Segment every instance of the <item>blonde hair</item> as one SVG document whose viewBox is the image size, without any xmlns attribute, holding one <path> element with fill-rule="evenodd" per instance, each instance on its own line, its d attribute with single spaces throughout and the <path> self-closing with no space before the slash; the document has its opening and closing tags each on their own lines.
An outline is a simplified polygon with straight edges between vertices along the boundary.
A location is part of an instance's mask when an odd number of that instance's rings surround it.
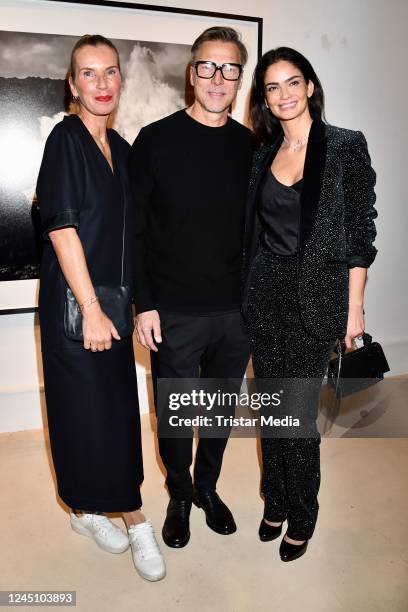
<svg viewBox="0 0 408 612">
<path fill-rule="evenodd" d="M 87 34 L 79 38 L 75 44 L 71 52 L 70 64 L 68 74 L 68 76 L 75 80 L 75 58 L 77 51 L 86 46 L 91 46 L 95 47 L 100 46 L 106 46 L 113 50 L 116 54 L 119 71 L 120 71 L 120 60 L 118 51 L 116 47 L 111 40 L 101 35 L 97 34 L 91 35 Z"/>
</svg>

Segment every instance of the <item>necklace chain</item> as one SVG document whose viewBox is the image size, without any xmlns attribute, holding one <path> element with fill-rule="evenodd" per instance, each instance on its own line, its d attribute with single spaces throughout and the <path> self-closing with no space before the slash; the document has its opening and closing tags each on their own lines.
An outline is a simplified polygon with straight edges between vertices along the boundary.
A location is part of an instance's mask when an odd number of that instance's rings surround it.
<svg viewBox="0 0 408 612">
<path fill-rule="evenodd" d="M 293 151 L 297 151 L 303 146 L 307 144 L 308 140 L 308 136 L 302 139 L 298 139 L 298 140 L 292 143 L 291 144 L 285 136 L 284 136 L 283 140 Z"/>
</svg>

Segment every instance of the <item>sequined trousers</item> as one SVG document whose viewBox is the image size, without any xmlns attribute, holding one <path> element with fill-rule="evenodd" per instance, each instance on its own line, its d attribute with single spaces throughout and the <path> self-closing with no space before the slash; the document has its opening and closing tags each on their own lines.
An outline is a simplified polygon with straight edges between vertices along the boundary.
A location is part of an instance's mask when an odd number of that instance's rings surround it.
<svg viewBox="0 0 408 612">
<path fill-rule="evenodd" d="M 261 444 L 263 469 L 261 490 L 265 501 L 264 518 L 270 521 L 279 522 L 288 520 L 287 536 L 297 540 L 310 539 L 315 529 L 319 506 L 317 497 L 320 485 L 320 436 L 316 426 L 319 391 L 333 347 L 333 342 L 321 341 L 311 336 L 302 324 L 298 306 L 297 277 L 297 256 L 276 256 L 260 247 L 251 267 L 248 306 L 248 327 L 254 372 L 258 385 L 269 379 L 285 379 L 298 389 L 306 382 L 310 385 L 297 398 L 296 411 L 303 413 L 299 402 L 303 403 L 304 413 L 308 415 L 314 434 L 308 437 L 268 437 L 261 436 Z M 291 411 L 291 401 L 288 395 L 283 409 Z"/>
</svg>

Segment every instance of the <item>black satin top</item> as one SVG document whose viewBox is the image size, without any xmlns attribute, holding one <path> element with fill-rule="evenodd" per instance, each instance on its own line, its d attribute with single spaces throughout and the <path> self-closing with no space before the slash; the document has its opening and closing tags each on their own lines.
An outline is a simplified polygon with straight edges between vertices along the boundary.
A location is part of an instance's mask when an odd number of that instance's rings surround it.
<svg viewBox="0 0 408 612">
<path fill-rule="evenodd" d="M 303 182 L 303 178 L 291 186 L 284 185 L 277 180 L 271 171 L 268 171 L 262 185 L 258 209 L 258 214 L 261 225 L 260 243 L 266 249 L 276 255 L 293 255 L 297 254 L 300 216 L 300 196 Z"/>
</svg>

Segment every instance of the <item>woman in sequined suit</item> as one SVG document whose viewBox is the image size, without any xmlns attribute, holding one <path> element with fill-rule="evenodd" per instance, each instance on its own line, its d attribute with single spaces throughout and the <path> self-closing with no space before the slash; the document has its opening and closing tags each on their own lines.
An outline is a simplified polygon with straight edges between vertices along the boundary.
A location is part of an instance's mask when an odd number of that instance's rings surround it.
<svg viewBox="0 0 408 612">
<path fill-rule="evenodd" d="M 265 504 L 259 535 L 262 541 L 269 541 L 281 535 L 283 521 L 287 520 L 288 528 L 279 548 L 282 561 L 290 561 L 303 555 L 315 528 L 318 511 L 317 495 L 320 483 L 320 437 L 316 425 L 319 389 L 336 341 L 344 338 L 348 348 L 364 330 L 364 291 L 368 269 L 375 257 L 375 173 L 372 169 L 365 139 L 362 133 L 335 127 L 324 123 L 324 96 L 318 77 L 308 60 L 295 50 L 282 47 L 265 53 L 256 67 L 252 86 L 250 108 L 254 131 L 262 145 L 255 155 L 250 185 L 245 230 L 243 312 L 248 324 L 255 377 L 264 389 L 267 379 L 284 379 L 286 396 L 281 408 L 289 415 L 299 416 L 306 428 L 284 433 L 263 429 L 261 440 L 263 467 L 262 488 Z"/>
</svg>

